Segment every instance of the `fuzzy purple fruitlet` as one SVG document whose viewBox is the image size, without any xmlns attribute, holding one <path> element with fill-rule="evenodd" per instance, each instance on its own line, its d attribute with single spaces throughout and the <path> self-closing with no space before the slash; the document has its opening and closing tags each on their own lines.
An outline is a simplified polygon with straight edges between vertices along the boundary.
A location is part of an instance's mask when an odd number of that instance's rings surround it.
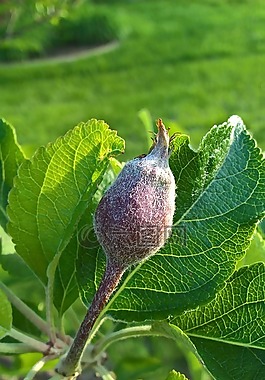
<svg viewBox="0 0 265 380">
<path fill-rule="evenodd" d="M 175 206 L 175 183 L 173 175 L 169 167 L 169 145 L 170 139 L 167 131 L 160 118 L 157 125 L 158 131 L 154 143 L 148 155 L 133 159 L 126 164 L 114 183 L 107 191 L 102 198 L 95 213 L 94 224 L 97 237 L 105 252 L 107 260 L 105 272 L 98 288 L 66 357 L 61 360 L 56 369 L 58 373 L 66 377 L 75 377 L 82 372 L 81 359 L 89 337 L 97 319 L 122 278 L 123 274 L 130 265 L 138 263 L 152 255 L 163 246 L 171 228 Z"/>
<path fill-rule="evenodd" d="M 107 259 L 121 268 L 126 269 L 131 265 L 139 262 L 158 251 L 164 244 L 169 234 L 172 223 L 175 206 L 175 181 L 168 162 L 169 156 L 169 134 L 160 118 L 157 123 L 158 131 L 153 146 L 149 154 L 143 157 L 135 158 L 126 164 L 115 181 L 102 198 L 95 213 L 94 226 L 98 240 L 105 252 Z"/>
</svg>

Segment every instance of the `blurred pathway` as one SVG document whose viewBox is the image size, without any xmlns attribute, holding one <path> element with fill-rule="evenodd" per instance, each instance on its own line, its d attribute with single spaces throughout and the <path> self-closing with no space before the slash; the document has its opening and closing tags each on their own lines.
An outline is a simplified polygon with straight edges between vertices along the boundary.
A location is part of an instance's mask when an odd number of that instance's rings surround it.
<svg viewBox="0 0 265 380">
<path fill-rule="evenodd" d="M 101 54 L 106 53 L 115 49 L 119 46 L 119 42 L 115 41 L 101 46 L 90 48 L 73 48 L 70 50 L 63 50 L 50 56 L 45 57 L 41 58 L 37 58 L 30 60 L 21 61 L 17 62 L 0 62 L 0 67 L 5 67 L 26 65 L 28 66 L 30 65 L 49 64 L 61 62 L 69 62 L 84 58 Z"/>
</svg>

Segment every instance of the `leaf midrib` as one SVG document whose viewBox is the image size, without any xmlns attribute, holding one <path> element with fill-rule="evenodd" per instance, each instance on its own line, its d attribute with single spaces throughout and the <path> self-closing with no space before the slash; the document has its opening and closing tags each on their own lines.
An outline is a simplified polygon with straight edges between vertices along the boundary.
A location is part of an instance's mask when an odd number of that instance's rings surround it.
<svg viewBox="0 0 265 380">
<path fill-rule="evenodd" d="M 238 346 L 250 349 L 254 349 L 265 350 L 265 347 L 254 345 L 248 344 L 250 343 L 245 343 L 236 341 L 228 340 L 220 338 L 215 337 L 211 337 L 199 334 L 190 333 L 186 331 L 183 331 L 190 337 L 198 338 L 202 339 L 219 342 L 219 343 L 223 343 L 231 345 Z"/>
</svg>

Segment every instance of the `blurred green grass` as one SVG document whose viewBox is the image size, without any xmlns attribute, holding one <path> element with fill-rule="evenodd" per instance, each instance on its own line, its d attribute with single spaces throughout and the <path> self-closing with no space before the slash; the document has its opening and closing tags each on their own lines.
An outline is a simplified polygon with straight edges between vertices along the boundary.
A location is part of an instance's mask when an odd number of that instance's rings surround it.
<svg viewBox="0 0 265 380">
<path fill-rule="evenodd" d="M 140 109 L 148 108 L 154 120 L 159 117 L 177 122 L 192 138 L 193 145 L 197 145 L 202 135 L 214 124 L 225 121 L 231 114 L 238 114 L 242 117 L 261 147 L 265 149 L 264 121 L 265 117 L 265 9 L 263 0 L 202 0 L 193 1 L 153 0 L 143 1 L 114 2 L 97 6 L 107 8 L 118 19 L 123 31 L 123 38 L 118 48 L 106 54 L 84 58 L 71 62 L 36 63 L 7 65 L 0 65 L 0 115 L 6 118 L 16 127 L 20 143 L 35 146 L 51 141 L 81 121 L 94 117 L 103 119 L 125 139 L 127 143 L 125 160 L 146 151 L 147 147 L 144 127 L 137 115 Z"/>
</svg>

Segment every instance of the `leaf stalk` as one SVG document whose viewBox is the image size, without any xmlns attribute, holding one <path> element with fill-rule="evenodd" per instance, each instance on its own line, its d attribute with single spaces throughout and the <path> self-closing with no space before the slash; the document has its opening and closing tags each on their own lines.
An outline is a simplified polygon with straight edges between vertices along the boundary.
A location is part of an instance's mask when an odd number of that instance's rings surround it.
<svg viewBox="0 0 265 380">
<path fill-rule="evenodd" d="M 107 369 L 103 366 L 99 364 L 98 364 L 94 366 L 95 371 L 102 379 L 103 380 L 116 380 L 116 376 L 114 375 Z"/>
<path fill-rule="evenodd" d="M 9 332 L 8 330 L 8 335 L 21 342 L 33 348 L 35 351 L 43 353 L 43 354 L 52 353 L 56 354 L 57 350 L 42 342 L 38 341 L 38 340 L 18 331 L 14 328 L 12 328 Z"/>
<path fill-rule="evenodd" d="M 46 363 L 47 362 L 52 359 L 48 356 L 41 358 L 38 362 L 37 361 L 31 369 L 26 376 L 24 380 L 33 380 L 35 376 L 43 367 Z"/>
<path fill-rule="evenodd" d="M 24 316 L 42 332 L 46 335 L 49 336 L 49 327 L 47 323 L 37 314 L 13 293 L 6 285 L 1 282 L 0 283 L 0 288 L 6 295 L 8 299 Z"/>
<path fill-rule="evenodd" d="M 46 289 L 46 318 L 48 323 L 49 329 L 49 331 L 48 335 L 50 339 L 50 341 L 54 344 L 56 341 L 56 333 L 54 317 L 53 295 L 54 293 L 54 282 L 56 270 L 57 267 L 59 262 L 60 256 L 59 254 L 56 254 L 51 262 L 48 267 L 47 271 L 48 283 Z M 64 340 L 63 337 L 62 340 Z"/>
<path fill-rule="evenodd" d="M 24 353 L 35 352 L 35 349 L 31 348 L 33 347 L 29 345 L 24 343 L 0 343 L 0 353 L 3 354 L 20 354 Z"/>
</svg>

